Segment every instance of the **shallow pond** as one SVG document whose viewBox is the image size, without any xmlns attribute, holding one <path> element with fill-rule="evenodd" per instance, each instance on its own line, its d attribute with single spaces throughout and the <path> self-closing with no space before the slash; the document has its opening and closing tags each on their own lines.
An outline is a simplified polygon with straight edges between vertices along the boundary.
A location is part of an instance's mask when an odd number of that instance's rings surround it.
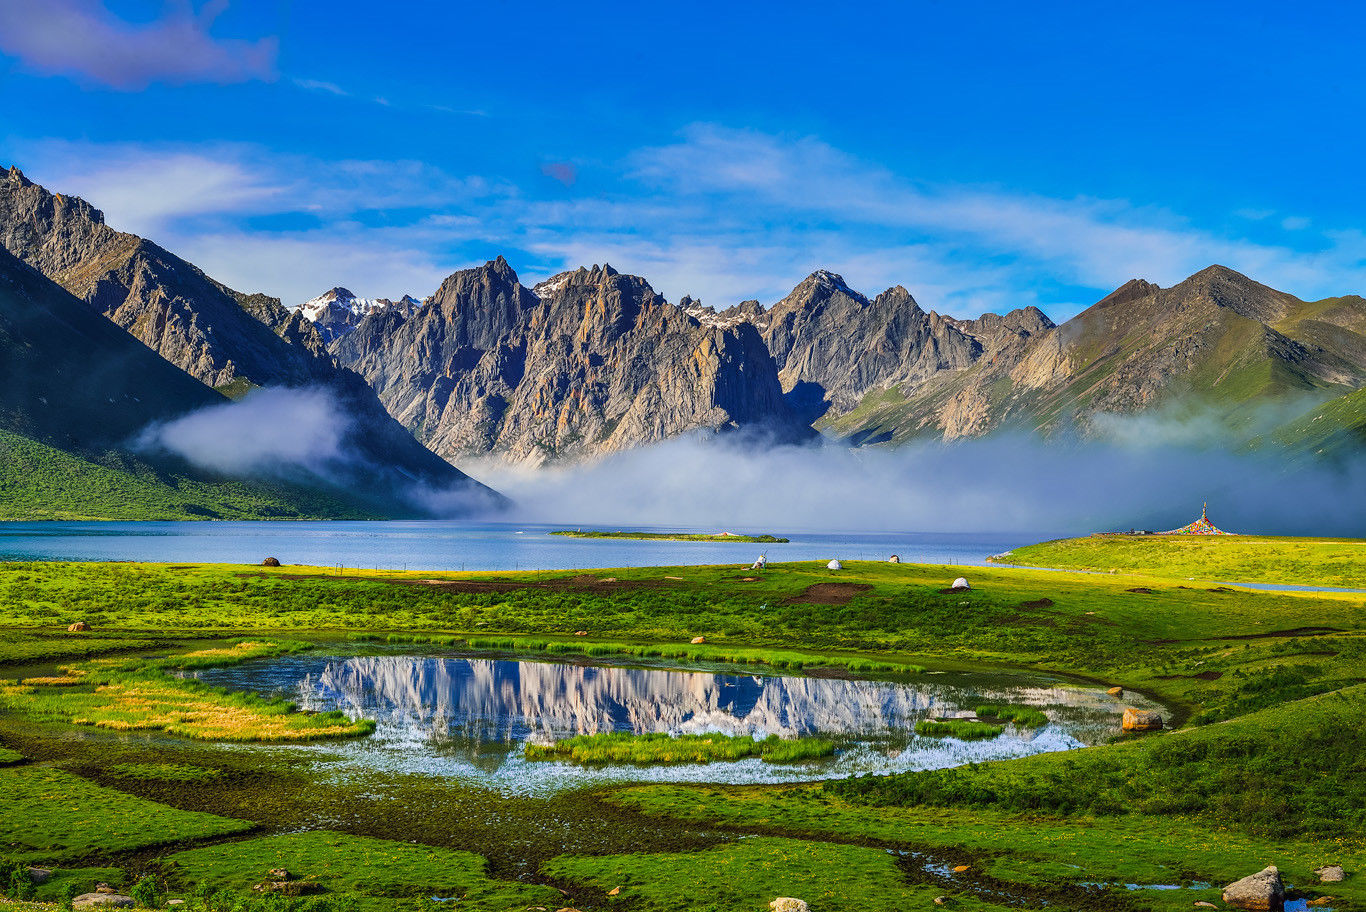
<svg viewBox="0 0 1366 912">
<path fill-rule="evenodd" d="M 458 778 L 505 794 L 540 795 L 607 782 L 774 783 L 944 767 L 1101 744 L 1119 731 L 1123 707 L 1161 708 L 1134 694 L 1121 703 L 1099 688 L 1032 673 L 930 672 L 896 681 L 736 673 L 732 670 L 671 668 L 439 655 L 287 656 L 197 672 L 199 678 L 215 685 L 288 698 L 311 710 L 339 709 L 352 717 L 377 721 L 373 738 L 310 745 L 307 749 L 329 760 L 329 767 Z M 771 763 L 755 758 L 705 764 L 586 767 L 562 762 L 526 761 L 525 744 L 600 732 L 657 733 L 718 733 L 759 737 L 817 735 L 835 738 L 839 749 L 832 758 L 788 764 Z M 1047 726 L 1029 729 L 1009 725 L 994 739 L 971 741 L 916 735 L 915 723 L 928 718 L 968 717 L 983 702 L 1040 707 L 1050 717 Z"/>
</svg>

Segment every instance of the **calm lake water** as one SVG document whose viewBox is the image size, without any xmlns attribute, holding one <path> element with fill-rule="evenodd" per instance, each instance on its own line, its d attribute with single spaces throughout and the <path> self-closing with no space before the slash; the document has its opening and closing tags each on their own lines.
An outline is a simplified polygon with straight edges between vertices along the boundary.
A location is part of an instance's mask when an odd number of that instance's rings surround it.
<svg viewBox="0 0 1366 912">
<path fill-rule="evenodd" d="M 907 562 L 980 565 L 988 555 L 1055 536 L 1035 534 L 888 532 L 842 533 L 732 528 L 725 530 L 739 534 L 772 534 L 792 539 L 788 544 L 685 542 L 575 539 L 548 534 L 565 526 L 520 524 L 422 521 L 388 521 L 380 522 L 82 522 L 0 523 L 0 560 L 125 560 L 129 561 L 255 563 L 270 555 L 287 564 L 418 570 L 536 570 L 739 563 L 749 564 L 762 552 L 772 560 L 884 560 L 894 552 Z M 714 533 L 722 529 L 625 527 L 633 530 Z"/>
<path fill-rule="evenodd" d="M 375 719 L 378 731 L 371 738 L 309 746 L 333 768 L 448 776 L 509 794 L 546 794 L 591 784 L 640 781 L 771 783 L 934 768 L 1069 749 L 1103 742 L 1118 732 L 1124 705 L 1160 709 L 1136 694 L 1118 702 L 1100 689 L 1034 673 L 929 672 L 896 680 L 854 680 L 736 673 L 718 668 L 695 670 L 590 663 L 481 658 L 452 654 L 306 655 L 267 659 L 195 673 L 198 678 L 217 685 L 291 699 L 310 710 L 343 710 L 349 717 Z M 817 735 L 834 738 L 839 748 L 834 758 L 775 765 L 758 759 L 708 764 L 585 767 L 561 762 L 526 761 L 524 744 L 602 732 L 655 733 L 717 733 L 758 737 Z M 925 718 L 970 717 L 982 702 L 1037 706 L 1049 715 L 1049 725 L 1031 730 L 1008 725 L 1000 736 L 978 742 L 918 736 L 914 725 Z"/>
</svg>

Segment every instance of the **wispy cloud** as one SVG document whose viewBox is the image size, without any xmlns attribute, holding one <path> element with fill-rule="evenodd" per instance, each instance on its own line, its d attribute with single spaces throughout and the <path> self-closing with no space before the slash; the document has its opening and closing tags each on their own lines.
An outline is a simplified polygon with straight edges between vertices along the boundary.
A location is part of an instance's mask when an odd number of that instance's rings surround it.
<svg viewBox="0 0 1366 912">
<path fill-rule="evenodd" d="M 278 40 L 267 36 L 253 41 L 217 38 L 210 33 L 214 21 L 226 5 L 222 0 L 209 0 L 196 7 L 188 0 L 165 3 L 161 16 L 149 22 L 131 22 L 121 18 L 99 0 L 44 0 L 36 3 L 23 0 L 0 0 L 0 51 L 18 59 L 28 70 L 41 74 L 70 76 L 89 83 L 127 91 L 142 89 L 154 82 L 181 84 L 201 82 L 228 83 L 274 79 Z"/>
<path fill-rule="evenodd" d="M 426 294 L 450 271 L 504 252 L 529 282 L 572 265 L 604 262 L 643 275 L 672 301 L 688 293 L 720 308 L 747 298 L 773 303 L 814 268 L 830 268 L 869 294 L 903 283 L 925 307 L 962 317 L 1034 304 L 1062 320 L 1134 276 L 1169 285 L 1216 261 L 1308 299 L 1366 289 L 1366 233 L 1322 227 L 1288 213 L 1247 215 L 1260 240 L 1202 226 L 1170 210 L 1113 199 L 1056 198 L 978 186 L 930 184 L 878 167 L 819 140 L 700 125 L 685 130 L 677 141 L 633 151 L 615 163 L 545 169 L 565 186 L 549 190 L 540 172 L 494 178 L 453 174 L 428 162 L 318 158 L 276 153 L 256 145 L 149 146 L 41 143 L 18 147 L 34 178 L 104 208 L 112 225 L 144 234 L 182 253 L 228 284 L 278 295 L 295 304 L 339 282 L 364 295 Z"/>
</svg>

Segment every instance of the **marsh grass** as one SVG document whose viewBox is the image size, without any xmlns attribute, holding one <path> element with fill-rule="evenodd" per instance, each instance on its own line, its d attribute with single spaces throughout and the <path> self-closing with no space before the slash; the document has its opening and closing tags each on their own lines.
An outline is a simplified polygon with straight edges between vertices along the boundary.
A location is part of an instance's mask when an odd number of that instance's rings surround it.
<svg viewBox="0 0 1366 912">
<path fill-rule="evenodd" d="M 1009 722 L 1021 727 L 1041 727 L 1048 724 L 1049 720 L 1047 715 L 1042 711 L 1032 707 L 990 704 L 976 706 L 974 712 L 979 719 L 990 721 Z"/>
<path fill-rule="evenodd" d="M 285 868 L 299 878 L 307 878 L 333 895 L 367 897 L 429 897 L 433 895 L 459 897 L 458 908 L 491 909 L 524 909 L 529 905 L 545 905 L 561 898 L 557 892 L 548 887 L 489 878 L 485 858 L 470 852 L 320 830 L 274 835 L 223 845 L 186 850 L 171 856 L 166 867 L 179 882 L 246 892 L 273 868 Z"/>
<path fill-rule="evenodd" d="M 728 762 L 754 757 L 773 763 L 787 763 L 828 757 L 836 751 L 832 740 L 810 737 L 785 739 L 773 734 L 764 739 L 716 734 L 694 734 L 672 735 L 665 733 L 634 734 L 628 733 L 600 733 L 573 737 L 548 744 L 527 743 L 524 751 L 526 759 L 536 761 L 564 761 L 588 765 L 631 763 L 637 765 Z"/>
<path fill-rule="evenodd" d="M 95 659 L 63 669 L 67 673 L 51 685 L 38 678 L 0 688 L 0 707 L 37 721 L 58 722 L 122 731 L 158 730 L 196 740 L 247 742 L 286 742 L 363 736 L 374 732 L 373 720 L 351 720 L 340 712 L 304 713 L 286 701 L 266 699 L 253 694 L 234 693 L 170 674 L 165 671 L 197 669 L 297 651 L 309 647 L 299 642 L 242 641 L 227 646 L 208 648 L 152 660 L 133 657 Z"/>
<path fill-rule="evenodd" d="M 918 735 L 933 737 L 951 737 L 963 740 L 978 740 L 996 737 L 1004 731 L 1003 726 L 986 722 L 967 720 L 922 720 L 916 724 L 915 730 Z"/>
<path fill-rule="evenodd" d="M 27 863 L 56 862 L 96 854 L 105 854 L 187 840 L 249 831 L 253 823 L 198 812 L 181 810 L 97 785 L 70 773 L 41 766 L 24 766 L 0 769 L 0 808 L 0 844 L 11 859 Z"/>
</svg>

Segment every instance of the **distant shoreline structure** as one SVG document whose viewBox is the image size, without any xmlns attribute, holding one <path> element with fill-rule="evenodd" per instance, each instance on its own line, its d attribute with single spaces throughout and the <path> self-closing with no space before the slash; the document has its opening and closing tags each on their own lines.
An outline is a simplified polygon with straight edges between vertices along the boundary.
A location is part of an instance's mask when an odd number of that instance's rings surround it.
<svg viewBox="0 0 1366 912">
<path fill-rule="evenodd" d="M 1221 530 L 1208 519 L 1207 502 L 1202 505 L 1202 512 L 1200 518 L 1184 526 L 1171 530 L 1160 532 L 1141 530 L 1131 530 L 1127 532 L 1101 532 L 1093 533 L 1091 537 L 1150 536 L 1229 536 L 1238 534 Z"/>
</svg>

